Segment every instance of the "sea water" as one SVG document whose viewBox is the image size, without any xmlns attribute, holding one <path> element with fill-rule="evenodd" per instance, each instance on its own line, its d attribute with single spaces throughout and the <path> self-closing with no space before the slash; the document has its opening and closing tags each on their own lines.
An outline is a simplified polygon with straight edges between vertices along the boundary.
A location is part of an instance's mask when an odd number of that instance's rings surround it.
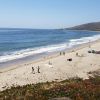
<svg viewBox="0 0 100 100">
<path fill-rule="evenodd" d="M 16 60 L 27 57 L 34 55 L 36 56 L 37 55 L 47 53 L 55 52 L 60 51 L 66 49 L 72 48 L 73 46 L 89 42 L 90 41 L 96 41 L 94 40 L 100 39 L 100 32 L 86 31 L 81 31 L 61 29 L 0 29 L 0 63 L 8 62 L 9 61 Z"/>
</svg>

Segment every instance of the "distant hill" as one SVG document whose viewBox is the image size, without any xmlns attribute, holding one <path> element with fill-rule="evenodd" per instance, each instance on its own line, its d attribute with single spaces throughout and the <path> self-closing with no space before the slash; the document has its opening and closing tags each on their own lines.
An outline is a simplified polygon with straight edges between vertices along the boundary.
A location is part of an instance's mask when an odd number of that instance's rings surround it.
<svg viewBox="0 0 100 100">
<path fill-rule="evenodd" d="M 66 28 L 66 29 L 77 30 L 87 30 L 96 31 L 100 31 L 100 22 L 95 22 L 93 23 L 89 23 L 76 26 L 70 28 Z"/>
</svg>

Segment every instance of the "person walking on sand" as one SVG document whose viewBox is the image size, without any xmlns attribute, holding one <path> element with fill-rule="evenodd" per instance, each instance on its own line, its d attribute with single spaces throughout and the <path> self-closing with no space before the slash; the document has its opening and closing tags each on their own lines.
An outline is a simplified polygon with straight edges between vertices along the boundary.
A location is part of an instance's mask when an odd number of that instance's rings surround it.
<svg viewBox="0 0 100 100">
<path fill-rule="evenodd" d="M 65 55 L 65 52 L 63 52 L 63 55 Z"/>
<path fill-rule="evenodd" d="M 35 74 L 34 67 L 32 67 L 32 73 Z"/>
<path fill-rule="evenodd" d="M 78 56 L 78 53 L 76 53 L 76 56 Z"/>
<path fill-rule="evenodd" d="M 38 73 L 40 73 L 40 67 L 38 65 Z"/>
<path fill-rule="evenodd" d="M 51 65 L 53 64 L 49 61 L 49 63 L 47 64 Z"/>
<path fill-rule="evenodd" d="M 60 51 L 60 56 L 62 54 Z"/>
</svg>

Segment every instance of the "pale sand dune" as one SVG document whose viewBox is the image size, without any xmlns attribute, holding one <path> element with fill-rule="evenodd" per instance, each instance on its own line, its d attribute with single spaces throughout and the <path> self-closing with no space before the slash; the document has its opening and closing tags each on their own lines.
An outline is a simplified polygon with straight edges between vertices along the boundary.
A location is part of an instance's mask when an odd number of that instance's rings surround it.
<svg viewBox="0 0 100 100">
<path fill-rule="evenodd" d="M 97 50 L 100 50 L 100 41 L 95 41 L 97 42 L 92 43 L 90 48 L 89 49 L 88 44 L 83 45 L 77 48 L 75 48 L 74 52 L 66 52 L 66 54 L 65 56 L 63 55 L 56 54 L 50 57 L 46 57 L 41 59 L 36 62 L 30 62 L 30 63 L 18 66 L 14 66 L 9 68 L 3 69 L 0 70 L 0 89 L 1 91 L 13 85 L 23 85 L 35 83 L 50 81 L 58 81 L 66 79 L 72 77 L 76 77 L 76 76 L 86 79 L 84 78 L 88 78 L 88 76 L 87 72 L 92 71 L 99 70 L 100 68 L 100 54 L 90 54 L 89 55 L 88 50 L 91 50 L 91 48 Z M 35 73 L 34 75 L 32 72 L 32 67 L 34 67 Z M 40 68 L 40 73 L 37 72 L 38 68 L 37 70 L 38 65 Z M 67 61 L 68 58 L 72 58 L 72 60 L 71 62 Z M 80 57 L 76 56 L 76 52 L 78 52 L 79 56 Z M 52 64 L 51 66 L 49 63 L 50 61 Z"/>
</svg>

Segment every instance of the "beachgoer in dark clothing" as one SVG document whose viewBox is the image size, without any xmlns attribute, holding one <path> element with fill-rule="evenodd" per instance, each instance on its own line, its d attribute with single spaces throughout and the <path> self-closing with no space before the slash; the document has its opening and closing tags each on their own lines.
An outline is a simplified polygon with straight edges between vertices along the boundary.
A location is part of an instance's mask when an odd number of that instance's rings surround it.
<svg viewBox="0 0 100 100">
<path fill-rule="evenodd" d="M 65 52 L 63 52 L 63 55 L 65 55 Z"/>
<path fill-rule="evenodd" d="M 34 67 L 32 67 L 32 73 L 35 74 Z"/>
<path fill-rule="evenodd" d="M 60 51 L 60 56 L 62 54 Z"/>
<path fill-rule="evenodd" d="M 78 53 L 76 53 L 76 56 L 78 56 Z"/>
<path fill-rule="evenodd" d="M 38 73 L 40 73 L 40 67 L 38 65 Z"/>
</svg>

